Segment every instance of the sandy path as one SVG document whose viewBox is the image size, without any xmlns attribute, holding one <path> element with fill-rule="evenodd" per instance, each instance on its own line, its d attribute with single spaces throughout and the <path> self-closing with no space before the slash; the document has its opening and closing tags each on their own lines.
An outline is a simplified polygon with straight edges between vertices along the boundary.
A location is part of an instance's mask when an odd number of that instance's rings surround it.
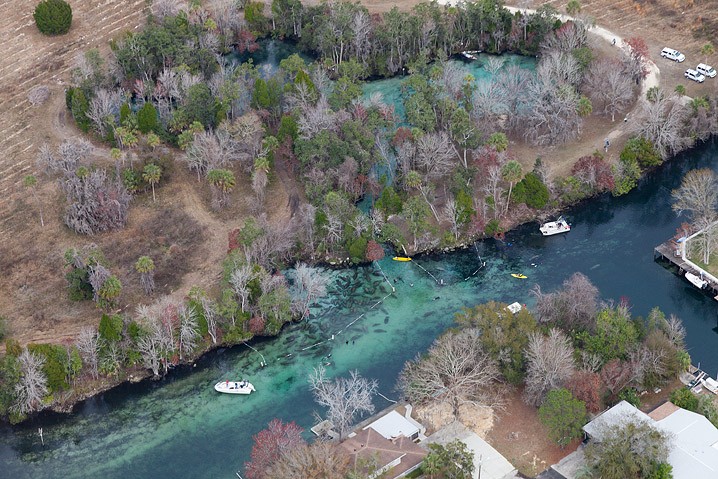
<svg viewBox="0 0 718 479">
<path fill-rule="evenodd" d="M 660 85 L 660 71 L 657 65 L 648 58 L 645 63 L 648 72 L 641 84 L 641 88 L 639 100 L 631 111 L 627 113 L 626 118 L 630 117 L 641 108 L 641 102 L 646 96 L 647 91 L 651 88 Z M 631 48 L 624 44 L 623 38 L 619 35 L 603 27 L 596 26 L 589 29 L 589 33 L 597 37 L 611 45 L 615 45 L 621 50 L 624 55 L 628 56 Z M 624 121 L 618 124 L 605 134 L 605 138 L 609 139 L 612 143 L 628 134 Z M 572 148 L 573 156 L 577 159 L 592 153 L 596 150 L 595 142 L 580 148 Z M 536 10 L 506 6 L 505 8 L 513 14 L 519 12 L 531 14 L 536 13 Z M 556 15 L 562 22 L 575 21 L 575 18 L 564 14 Z"/>
</svg>

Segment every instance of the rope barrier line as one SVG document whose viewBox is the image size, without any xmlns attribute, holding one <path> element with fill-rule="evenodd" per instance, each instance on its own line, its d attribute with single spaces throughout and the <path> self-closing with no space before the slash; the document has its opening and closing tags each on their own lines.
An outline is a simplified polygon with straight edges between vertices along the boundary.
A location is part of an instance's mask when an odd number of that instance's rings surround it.
<svg viewBox="0 0 718 479">
<path fill-rule="evenodd" d="M 301 351 L 305 351 L 325 343 L 328 341 L 332 340 L 337 336 L 343 333 L 346 329 L 350 327 L 365 316 L 367 312 L 364 312 L 337 332 L 331 335 L 329 339 L 321 341 L 312 345 L 302 348 Z M 397 290 L 395 288 L 391 283 L 379 265 L 375 262 L 379 268 L 379 269 L 385 280 L 390 287 L 392 291 L 372 305 L 369 309 L 373 309 L 382 303 Z"/>
<path fill-rule="evenodd" d="M 379 392 L 377 392 L 377 395 L 381 396 L 381 397 L 390 402 L 396 404 L 397 402 L 397 401 L 390 399 Z"/>
<path fill-rule="evenodd" d="M 439 280 L 431 273 L 418 263 L 416 261 L 412 261 L 413 265 L 414 264 L 425 272 L 432 278 L 433 278 L 436 283 L 439 284 L 440 284 Z"/>
</svg>

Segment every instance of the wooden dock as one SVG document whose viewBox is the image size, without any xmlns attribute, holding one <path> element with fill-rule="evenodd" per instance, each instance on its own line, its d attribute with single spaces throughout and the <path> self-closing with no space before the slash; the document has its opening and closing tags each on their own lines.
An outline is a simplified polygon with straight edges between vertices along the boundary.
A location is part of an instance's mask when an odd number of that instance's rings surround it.
<svg viewBox="0 0 718 479">
<path fill-rule="evenodd" d="M 680 251 L 680 244 L 671 239 L 654 248 L 654 260 L 659 261 L 667 262 L 676 268 L 676 275 L 683 277 L 688 271 L 707 281 L 708 285 L 704 290 L 712 296 L 718 302 L 718 283 L 705 275 L 703 270 L 683 260 Z"/>
</svg>

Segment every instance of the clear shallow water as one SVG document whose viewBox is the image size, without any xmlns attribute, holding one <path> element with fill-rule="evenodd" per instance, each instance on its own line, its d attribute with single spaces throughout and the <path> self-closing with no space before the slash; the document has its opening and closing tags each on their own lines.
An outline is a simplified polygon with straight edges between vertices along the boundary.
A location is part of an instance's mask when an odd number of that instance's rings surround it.
<svg viewBox="0 0 718 479">
<path fill-rule="evenodd" d="M 395 399 L 394 382 L 404 362 L 427 349 L 436 336 L 453 324 L 453 314 L 462 307 L 492 300 L 532 304 L 528 291 L 536 282 L 547 291 L 555 288 L 575 271 L 584 272 L 597 286 L 605 299 L 627 297 L 635 315 L 646 315 L 654 305 L 683 319 L 689 332 L 687 340 L 693 360 L 709 372 L 718 372 L 716 321 L 717 303 L 653 261 L 653 247 L 671 236 L 680 222 L 670 210 L 670 193 L 688 169 L 709 166 L 718 170 L 718 147 L 715 142 L 681 156 L 643 181 L 637 190 L 622 198 L 602 197 L 568 211 L 573 227 L 571 234 L 543 239 L 534 223 L 507 234 L 505 244 L 490 240 L 478 243 L 476 247 L 454 253 L 416 258 L 417 262 L 445 284 L 441 286 L 415 264 L 383 260 L 380 264 L 397 293 L 387 296 L 392 290 L 376 266 L 324 272 L 332 278 L 329 295 L 313 308 L 309 321 L 288 327 L 279 338 L 254 344 L 270 365 L 260 369 L 261 355 L 243 346 L 211 354 L 194 367 L 178 370 L 162 381 L 127 385 L 82 403 L 72 415 L 45 414 L 19 427 L 0 426 L 0 478 L 145 478 L 234 478 L 249 456 L 253 436 L 275 417 L 295 421 L 308 431 L 315 412 L 306 377 L 319 363 L 332 362 L 327 368 L 330 375 L 342 375 L 354 368 L 366 376 L 378 379 L 381 393 Z M 214 393 L 213 384 L 222 379 L 250 378 L 258 392 L 244 398 Z M 388 92 L 400 92 L 400 79 L 378 81 L 366 86 Z M 295 51 L 280 44 L 273 61 L 277 62 Z M 40 443 L 36 428 L 43 427 L 45 446 Z M 529 277 L 522 281 L 509 276 L 518 271 Z M 480 264 L 478 254 L 488 264 L 477 272 Z M 389 404 L 377 397 L 377 409 Z M 478 69 L 481 60 L 468 65 Z"/>
<path fill-rule="evenodd" d="M 405 111 L 402 99 L 401 84 L 408 77 L 402 76 L 396 76 L 396 77 L 369 82 L 364 85 L 363 89 L 365 98 L 369 98 L 373 93 L 380 93 L 385 103 L 394 105 L 395 113 L 402 124 L 405 118 Z M 478 83 L 489 80 L 492 76 L 488 71 L 484 69 L 484 63 L 492 56 L 487 54 L 479 54 L 477 60 L 473 61 L 468 61 L 462 58 L 449 60 L 451 62 L 461 65 L 467 73 L 472 75 Z M 522 68 L 533 71 L 536 66 L 536 58 L 505 54 L 501 57 L 505 60 L 504 66 L 516 65 Z"/>
<path fill-rule="evenodd" d="M 160 382 L 125 386 L 85 402 L 71 416 L 45 415 L 24 426 L 0 429 L 0 477 L 232 477 L 249 456 L 253 436 L 275 417 L 296 422 L 307 430 L 313 423 L 314 407 L 306 379 L 312 368 L 327 360 L 330 375 L 341 375 L 352 369 L 379 380 L 380 392 L 395 399 L 394 383 L 403 363 L 428 347 L 435 337 L 453 322 L 453 314 L 463 306 L 494 300 L 530 303 L 529 289 L 535 282 L 550 291 L 575 271 L 583 272 L 599 287 L 602 297 L 618 300 L 622 295 L 629 299 L 634 315 L 646 315 L 654 305 L 683 319 L 689 332 L 687 340 L 693 360 L 710 372 L 718 370 L 716 322 L 716 302 L 653 261 L 652 248 L 673 234 L 680 221 L 670 210 L 670 193 L 688 168 L 717 166 L 718 149 L 714 142 L 678 158 L 642 182 L 637 190 L 622 198 L 603 197 L 567 211 L 574 228 L 568 235 L 542 238 L 533 223 L 506 234 L 506 245 L 489 239 L 470 249 L 454 253 L 416 258 L 416 262 L 445 283 L 441 287 L 415 264 L 394 262 L 387 258 L 379 263 L 397 290 L 374 309 L 370 308 L 392 290 L 375 266 L 323 273 L 332 276 L 330 295 L 313 308 L 310 321 L 287 328 L 279 338 L 255 344 L 270 365 L 260 370 L 260 355 L 242 346 L 210 355 L 190 371 L 183 370 Z M 218 379 L 249 377 L 258 391 L 246 398 L 215 394 L 212 387 Z M 509 275 L 514 272 L 525 273 L 529 279 L 519 281 Z M 44 428 L 45 446 L 41 446 L 36 428 Z M 488 264 L 471 277 L 479 267 L 478 253 Z M 377 408 L 389 405 L 378 397 Z M 362 312 L 366 315 L 350 325 Z"/>
</svg>

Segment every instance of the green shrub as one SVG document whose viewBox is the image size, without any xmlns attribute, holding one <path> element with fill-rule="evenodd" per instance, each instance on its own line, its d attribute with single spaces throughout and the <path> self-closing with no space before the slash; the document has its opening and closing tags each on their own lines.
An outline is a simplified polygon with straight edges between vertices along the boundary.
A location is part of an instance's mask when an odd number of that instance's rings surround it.
<svg viewBox="0 0 718 479">
<path fill-rule="evenodd" d="M 620 391 L 618 395 L 619 400 L 624 400 L 632 405 L 637 408 L 640 408 L 641 404 L 640 398 L 636 389 L 631 387 L 627 387 Z"/>
<path fill-rule="evenodd" d="M 349 243 L 348 248 L 349 254 L 353 263 L 359 263 L 364 260 L 367 244 L 367 238 L 362 237 L 352 239 Z"/>
<path fill-rule="evenodd" d="M 8 354 L 0 358 L 0 417 L 6 417 L 15 399 L 14 387 L 20 378 L 20 373 L 16 357 Z"/>
<path fill-rule="evenodd" d="M 78 127 L 86 134 L 90 129 L 90 119 L 86 116 L 89 109 L 89 103 L 84 92 L 80 89 L 75 89 L 72 95 L 71 102 L 71 113 Z"/>
<path fill-rule="evenodd" d="M 562 389 L 553 390 L 548 393 L 538 412 L 540 421 L 549 429 L 550 438 L 562 447 L 570 443 L 573 439 L 581 436 L 581 428 L 586 424 L 587 414 L 584 402 L 575 398 L 567 389 L 561 388 Z"/>
<path fill-rule="evenodd" d="M 697 411 L 699 402 L 698 397 L 691 392 L 687 387 L 683 387 L 672 392 L 670 396 L 670 401 L 677 406 L 690 411 Z"/>
<path fill-rule="evenodd" d="M 49 391 L 53 392 L 69 388 L 69 381 L 81 370 L 81 360 L 77 351 L 74 347 L 69 352 L 64 346 L 51 344 L 29 344 L 27 349 L 31 352 L 42 356 L 45 360 L 43 367 L 43 371 L 47 378 Z"/>
<path fill-rule="evenodd" d="M 64 34 L 68 32 L 71 26 L 72 20 L 72 10 L 69 4 L 63 0 L 44 0 L 37 5 L 33 15 L 37 26 L 41 33 L 52 36 Z"/>
<path fill-rule="evenodd" d="M 375 203 L 375 207 L 381 211 L 386 215 L 399 214 L 402 210 L 402 199 L 392 186 L 388 186 L 382 190 L 381 194 Z"/>
<path fill-rule="evenodd" d="M 138 129 L 144 134 L 157 131 L 158 125 L 158 117 L 156 109 L 151 102 L 146 102 L 140 110 L 138 111 L 137 116 Z"/>
<path fill-rule="evenodd" d="M 635 162 L 643 169 L 645 169 L 660 165 L 662 162 L 662 158 L 656 151 L 651 141 L 641 137 L 636 137 L 628 140 L 620 155 L 621 162 Z"/>
<path fill-rule="evenodd" d="M 74 268 L 65 275 L 68 285 L 68 289 L 69 299 L 72 301 L 78 301 L 93 299 L 93 288 L 89 281 L 89 274 L 86 268 Z"/>
<path fill-rule="evenodd" d="M 549 200 L 549 193 L 548 189 L 541 180 L 535 173 L 530 172 L 515 186 L 513 194 L 514 200 L 518 203 L 522 202 L 531 208 L 538 209 L 545 207 Z"/>
<path fill-rule="evenodd" d="M 487 223 L 485 227 L 485 231 L 484 231 L 487 236 L 493 236 L 498 233 L 500 232 L 500 224 L 498 220 L 496 219 L 492 219 Z"/>
<path fill-rule="evenodd" d="M 123 325 L 123 318 L 119 315 L 113 315 L 103 314 L 101 318 L 98 330 L 101 338 L 106 341 L 111 342 L 119 341 L 122 337 Z"/>
<path fill-rule="evenodd" d="M 0 316 L 0 340 L 3 340 L 7 334 L 7 328 L 8 330 L 7 324 L 7 320 L 4 316 Z"/>
</svg>

